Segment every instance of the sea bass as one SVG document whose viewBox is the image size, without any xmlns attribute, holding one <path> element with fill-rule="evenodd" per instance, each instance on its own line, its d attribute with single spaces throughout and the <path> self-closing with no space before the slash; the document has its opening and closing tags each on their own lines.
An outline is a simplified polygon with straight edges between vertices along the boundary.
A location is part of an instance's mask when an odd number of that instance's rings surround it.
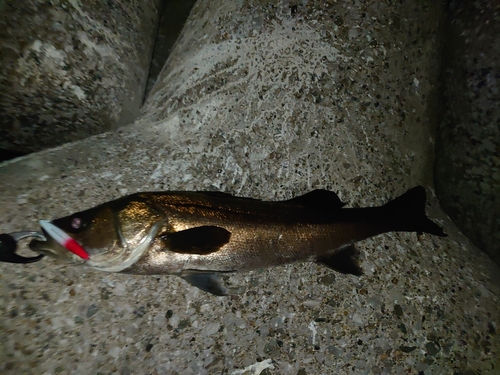
<svg viewBox="0 0 500 375">
<path fill-rule="evenodd" d="M 391 231 L 427 233 L 439 236 L 446 236 L 441 227 L 425 215 L 426 193 L 422 186 L 418 186 L 380 207 L 356 208 L 343 208 L 344 204 L 333 191 L 317 190 L 289 200 L 272 202 L 238 197 L 220 192 L 154 192 L 136 193 L 50 222 L 41 222 L 45 240 L 36 239 L 31 241 L 30 248 L 36 252 L 71 262 L 82 263 L 102 271 L 152 275 L 169 274 L 180 276 L 194 286 L 218 296 L 240 293 L 244 288 L 229 288 L 223 285 L 220 274 L 246 271 L 304 261 L 317 262 L 339 272 L 357 275 L 363 274 L 358 262 L 358 252 L 352 244 L 367 238 Z"/>
</svg>

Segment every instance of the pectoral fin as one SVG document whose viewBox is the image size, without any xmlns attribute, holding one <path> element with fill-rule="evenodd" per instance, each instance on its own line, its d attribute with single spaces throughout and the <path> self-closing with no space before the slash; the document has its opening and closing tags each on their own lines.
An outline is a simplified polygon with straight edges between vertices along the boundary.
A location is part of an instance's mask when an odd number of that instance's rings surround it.
<svg viewBox="0 0 500 375">
<path fill-rule="evenodd" d="M 188 254 L 206 255 L 217 251 L 224 245 L 229 242 L 231 235 L 229 231 L 223 228 L 215 226 L 201 226 L 177 232 L 163 234 L 159 236 L 164 242 L 166 247 L 169 251 Z"/>
<path fill-rule="evenodd" d="M 317 259 L 317 262 L 329 268 L 342 273 L 347 274 L 352 274 L 358 276 L 360 276 L 364 273 L 359 265 L 359 251 L 355 247 L 351 245 L 336 252 L 323 257 Z"/>
<path fill-rule="evenodd" d="M 212 294 L 218 296 L 225 296 L 229 295 L 240 294 L 244 292 L 245 288 L 241 286 L 232 288 L 226 287 L 223 284 L 219 274 L 214 272 L 186 271 L 184 271 L 180 276 L 189 283 L 194 286 L 204 291 Z"/>
</svg>

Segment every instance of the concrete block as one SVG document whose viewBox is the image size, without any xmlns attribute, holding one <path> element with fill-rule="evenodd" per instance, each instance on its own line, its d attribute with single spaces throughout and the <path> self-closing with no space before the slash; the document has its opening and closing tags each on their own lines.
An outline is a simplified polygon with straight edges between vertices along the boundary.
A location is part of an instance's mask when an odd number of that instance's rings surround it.
<svg viewBox="0 0 500 375">
<path fill-rule="evenodd" d="M 438 131 L 438 139 L 436 151 L 436 184 L 437 192 L 444 209 L 469 238 L 500 265 L 500 109 L 499 77 L 500 47 L 497 38 L 500 32 L 500 15 L 497 1 L 469 2 L 461 2 L 451 1 L 446 34 L 447 42 L 444 49 L 443 88 L 445 109 Z"/>
<path fill-rule="evenodd" d="M 148 75 L 159 11 L 159 0 L 135 2 L 116 2 L 102 1 L 84 2 L 77 0 L 65 1 L 3 1 L 0 5 L 0 52 L 2 59 L 0 66 L 0 148 L 19 153 L 33 152 L 115 129 L 131 122 L 135 119 L 143 102 Z"/>
</svg>

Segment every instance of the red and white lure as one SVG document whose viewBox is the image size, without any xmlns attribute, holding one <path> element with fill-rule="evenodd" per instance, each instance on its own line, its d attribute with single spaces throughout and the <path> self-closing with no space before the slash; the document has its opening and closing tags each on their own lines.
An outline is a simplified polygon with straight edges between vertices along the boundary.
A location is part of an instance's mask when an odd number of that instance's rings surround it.
<svg viewBox="0 0 500 375">
<path fill-rule="evenodd" d="M 45 230 L 50 237 L 51 237 L 58 243 L 69 251 L 73 253 L 83 259 L 87 260 L 91 257 L 78 242 L 67 234 L 62 230 L 50 222 L 46 220 L 40 220 L 39 222 L 41 227 Z"/>
</svg>

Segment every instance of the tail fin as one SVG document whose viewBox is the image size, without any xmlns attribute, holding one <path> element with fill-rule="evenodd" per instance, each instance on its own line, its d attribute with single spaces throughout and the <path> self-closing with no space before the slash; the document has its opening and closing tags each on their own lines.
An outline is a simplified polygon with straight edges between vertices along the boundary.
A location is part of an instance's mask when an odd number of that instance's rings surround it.
<svg viewBox="0 0 500 375">
<path fill-rule="evenodd" d="M 395 222 L 395 230 L 400 231 L 415 231 L 419 233 L 427 233 L 443 237 L 447 236 L 441 227 L 429 219 L 425 214 L 426 194 L 424 187 L 420 186 L 416 186 L 400 196 L 382 206 L 388 219 Z"/>
</svg>

